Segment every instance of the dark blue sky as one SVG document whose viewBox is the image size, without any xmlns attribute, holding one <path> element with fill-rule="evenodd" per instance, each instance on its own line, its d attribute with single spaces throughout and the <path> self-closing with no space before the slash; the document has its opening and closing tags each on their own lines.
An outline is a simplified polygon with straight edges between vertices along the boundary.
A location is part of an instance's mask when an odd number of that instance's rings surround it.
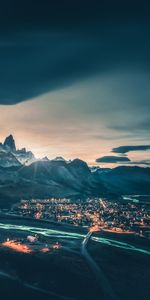
<svg viewBox="0 0 150 300">
<path fill-rule="evenodd" d="M 111 147 L 122 146 L 118 140 L 125 144 L 145 143 L 149 143 L 150 120 L 149 116 L 150 108 L 150 34 L 150 4 L 146 1 L 59 1 L 7 1 L 1 3 L 0 16 L 0 104 L 5 105 L 15 104 L 29 100 L 26 105 L 26 109 L 30 110 L 32 106 L 30 101 L 34 99 L 34 111 L 39 117 L 27 119 L 32 131 L 34 126 L 39 127 L 39 132 L 45 132 L 45 128 L 53 125 L 56 129 L 56 118 L 60 125 L 66 133 L 69 125 L 76 134 L 81 135 L 80 140 L 86 143 L 87 137 L 97 147 L 97 139 L 101 140 Z M 24 117 L 19 121 L 16 114 L 6 131 L 15 130 L 16 123 L 26 127 Z M 37 101 L 37 97 L 46 113 L 39 114 Z M 72 140 L 67 139 L 67 147 L 71 147 Z M 49 95 L 47 101 L 43 100 L 45 92 Z M 96 149 L 96 153 L 102 153 L 101 149 Z M 57 132 L 57 139 L 62 142 Z M 87 150 L 81 149 L 84 155 Z M 55 98 L 55 114 L 53 104 Z M 78 120 L 78 125 L 72 120 Z M 84 141 L 82 135 L 87 136 Z M 49 118 L 53 121 L 51 125 Z M 40 126 L 44 121 L 45 125 Z M 23 114 L 22 109 L 19 114 Z M 36 120 L 36 125 L 33 125 Z"/>
<path fill-rule="evenodd" d="M 149 36 L 150 28 L 149 7 L 148 1 L 137 2 L 129 1 L 111 1 L 54 1 L 7 1 L 1 4 L 0 17 L 0 78 L 2 87 L 0 91 L 0 102 L 4 104 L 9 104 L 18 102 L 49 91 L 70 85 L 75 81 L 79 81 L 83 78 L 112 71 L 119 68 L 121 70 L 125 68 L 138 70 L 149 73 L 150 62 L 149 61 L 150 45 Z"/>
</svg>

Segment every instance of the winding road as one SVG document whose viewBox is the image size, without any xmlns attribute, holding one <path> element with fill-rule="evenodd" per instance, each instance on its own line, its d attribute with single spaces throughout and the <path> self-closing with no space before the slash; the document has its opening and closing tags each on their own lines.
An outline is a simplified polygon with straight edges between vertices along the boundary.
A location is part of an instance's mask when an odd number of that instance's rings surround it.
<svg viewBox="0 0 150 300">
<path fill-rule="evenodd" d="M 85 237 L 82 243 L 81 248 L 81 253 L 83 256 L 89 267 L 93 273 L 100 289 L 106 297 L 109 300 L 118 300 L 117 296 L 115 294 L 102 270 L 98 266 L 88 251 L 88 245 L 92 236 L 93 232 L 89 232 Z"/>
</svg>

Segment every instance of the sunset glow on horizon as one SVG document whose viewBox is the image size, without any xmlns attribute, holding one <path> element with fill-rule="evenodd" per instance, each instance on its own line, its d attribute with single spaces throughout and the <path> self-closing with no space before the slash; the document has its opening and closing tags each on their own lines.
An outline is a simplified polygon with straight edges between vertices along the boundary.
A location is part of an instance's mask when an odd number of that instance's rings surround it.
<svg viewBox="0 0 150 300">
<path fill-rule="evenodd" d="M 0 128 L 0 142 L 4 141 L 5 137 L 11 133 L 15 139 L 17 148 L 21 149 L 21 148 L 25 147 L 33 152 L 38 159 L 46 156 L 50 159 L 60 156 L 64 157 L 66 160 L 78 158 L 86 161 L 89 165 L 114 166 L 115 164 L 96 163 L 95 160 L 99 157 L 106 155 L 111 155 L 111 149 L 118 146 L 132 144 L 132 145 L 143 144 L 143 137 L 139 136 L 134 136 L 131 132 L 127 133 L 121 133 L 114 129 L 108 127 L 105 118 L 95 114 L 88 115 L 90 114 L 81 111 L 79 114 L 75 113 L 74 107 L 71 109 L 72 98 L 68 89 L 55 93 L 50 93 L 36 98 L 32 100 L 23 102 L 15 105 L 0 106 L 1 111 Z M 129 157 L 136 162 L 150 157 L 150 151 L 135 152 L 129 153 Z M 9 115 L 9 122 L 6 121 Z M 147 140 L 145 140 L 144 144 L 146 144 Z"/>
</svg>

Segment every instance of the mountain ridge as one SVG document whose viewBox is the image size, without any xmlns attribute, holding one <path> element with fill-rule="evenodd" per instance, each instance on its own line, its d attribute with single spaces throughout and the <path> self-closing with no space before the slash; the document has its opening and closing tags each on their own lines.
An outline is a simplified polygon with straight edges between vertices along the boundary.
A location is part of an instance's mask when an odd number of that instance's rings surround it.
<svg viewBox="0 0 150 300">
<path fill-rule="evenodd" d="M 150 194 L 150 168 L 131 166 L 119 166 L 113 169 L 105 168 L 90 168 L 87 163 L 79 159 L 75 159 L 71 161 L 65 161 L 62 157 L 51 160 L 47 159 L 39 160 L 35 158 L 32 162 L 32 152 L 28 151 L 24 148 L 20 150 L 14 150 L 14 145 L 12 142 L 12 151 L 8 150 L 1 142 L 0 147 L 0 205 L 6 201 L 4 200 L 8 198 L 8 202 L 19 200 L 23 198 L 29 199 L 37 197 L 42 199 L 50 197 L 54 197 L 58 198 L 65 197 L 93 197 L 91 196 L 118 197 L 124 194 Z M 21 163 L 16 157 L 20 155 L 31 156 L 30 164 L 26 164 L 23 159 Z"/>
</svg>

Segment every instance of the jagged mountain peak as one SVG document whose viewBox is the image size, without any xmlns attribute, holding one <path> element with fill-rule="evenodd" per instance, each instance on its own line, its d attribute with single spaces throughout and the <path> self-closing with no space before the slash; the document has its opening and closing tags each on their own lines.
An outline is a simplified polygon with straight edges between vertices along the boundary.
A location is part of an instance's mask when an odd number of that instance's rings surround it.
<svg viewBox="0 0 150 300">
<path fill-rule="evenodd" d="M 46 156 L 42 158 L 42 161 L 49 161 L 48 157 Z"/>
<path fill-rule="evenodd" d="M 82 168 L 89 170 L 89 168 L 86 162 L 80 159 L 77 158 L 73 160 L 68 164 L 71 166 L 73 166 L 79 168 L 81 167 Z"/>
<path fill-rule="evenodd" d="M 64 161 L 65 163 L 65 159 L 63 157 L 59 156 L 56 157 L 52 160 L 55 161 Z"/>
<path fill-rule="evenodd" d="M 8 135 L 10 136 L 7 136 L 5 140 L 3 146 L 4 144 L 4 148 L 5 147 L 11 151 L 14 152 L 16 151 L 16 148 L 15 141 L 12 134 Z"/>
<path fill-rule="evenodd" d="M 27 165 L 31 163 L 36 160 L 35 156 L 34 155 L 31 151 L 27 151 L 26 148 L 18 149 L 16 149 L 15 139 L 14 138 L 12 134 L 10 134 L 10 135 L 6 137 L 3 144 L 1 142 L 0 145 L 0 150 L 1 154 L 3 152 L 7 154 L 9 153 L 13 155 L 18 162 L 19 164 L 23 164 L 23 165 L 27 164 Z M 7 160 L 7 156 L 6 154 L 6 158 Z M 0 157 L 0 161 L 1 163 L 1 159 Z M 11 162 L 10 163 L 11 165 Z"/>
</svg>

